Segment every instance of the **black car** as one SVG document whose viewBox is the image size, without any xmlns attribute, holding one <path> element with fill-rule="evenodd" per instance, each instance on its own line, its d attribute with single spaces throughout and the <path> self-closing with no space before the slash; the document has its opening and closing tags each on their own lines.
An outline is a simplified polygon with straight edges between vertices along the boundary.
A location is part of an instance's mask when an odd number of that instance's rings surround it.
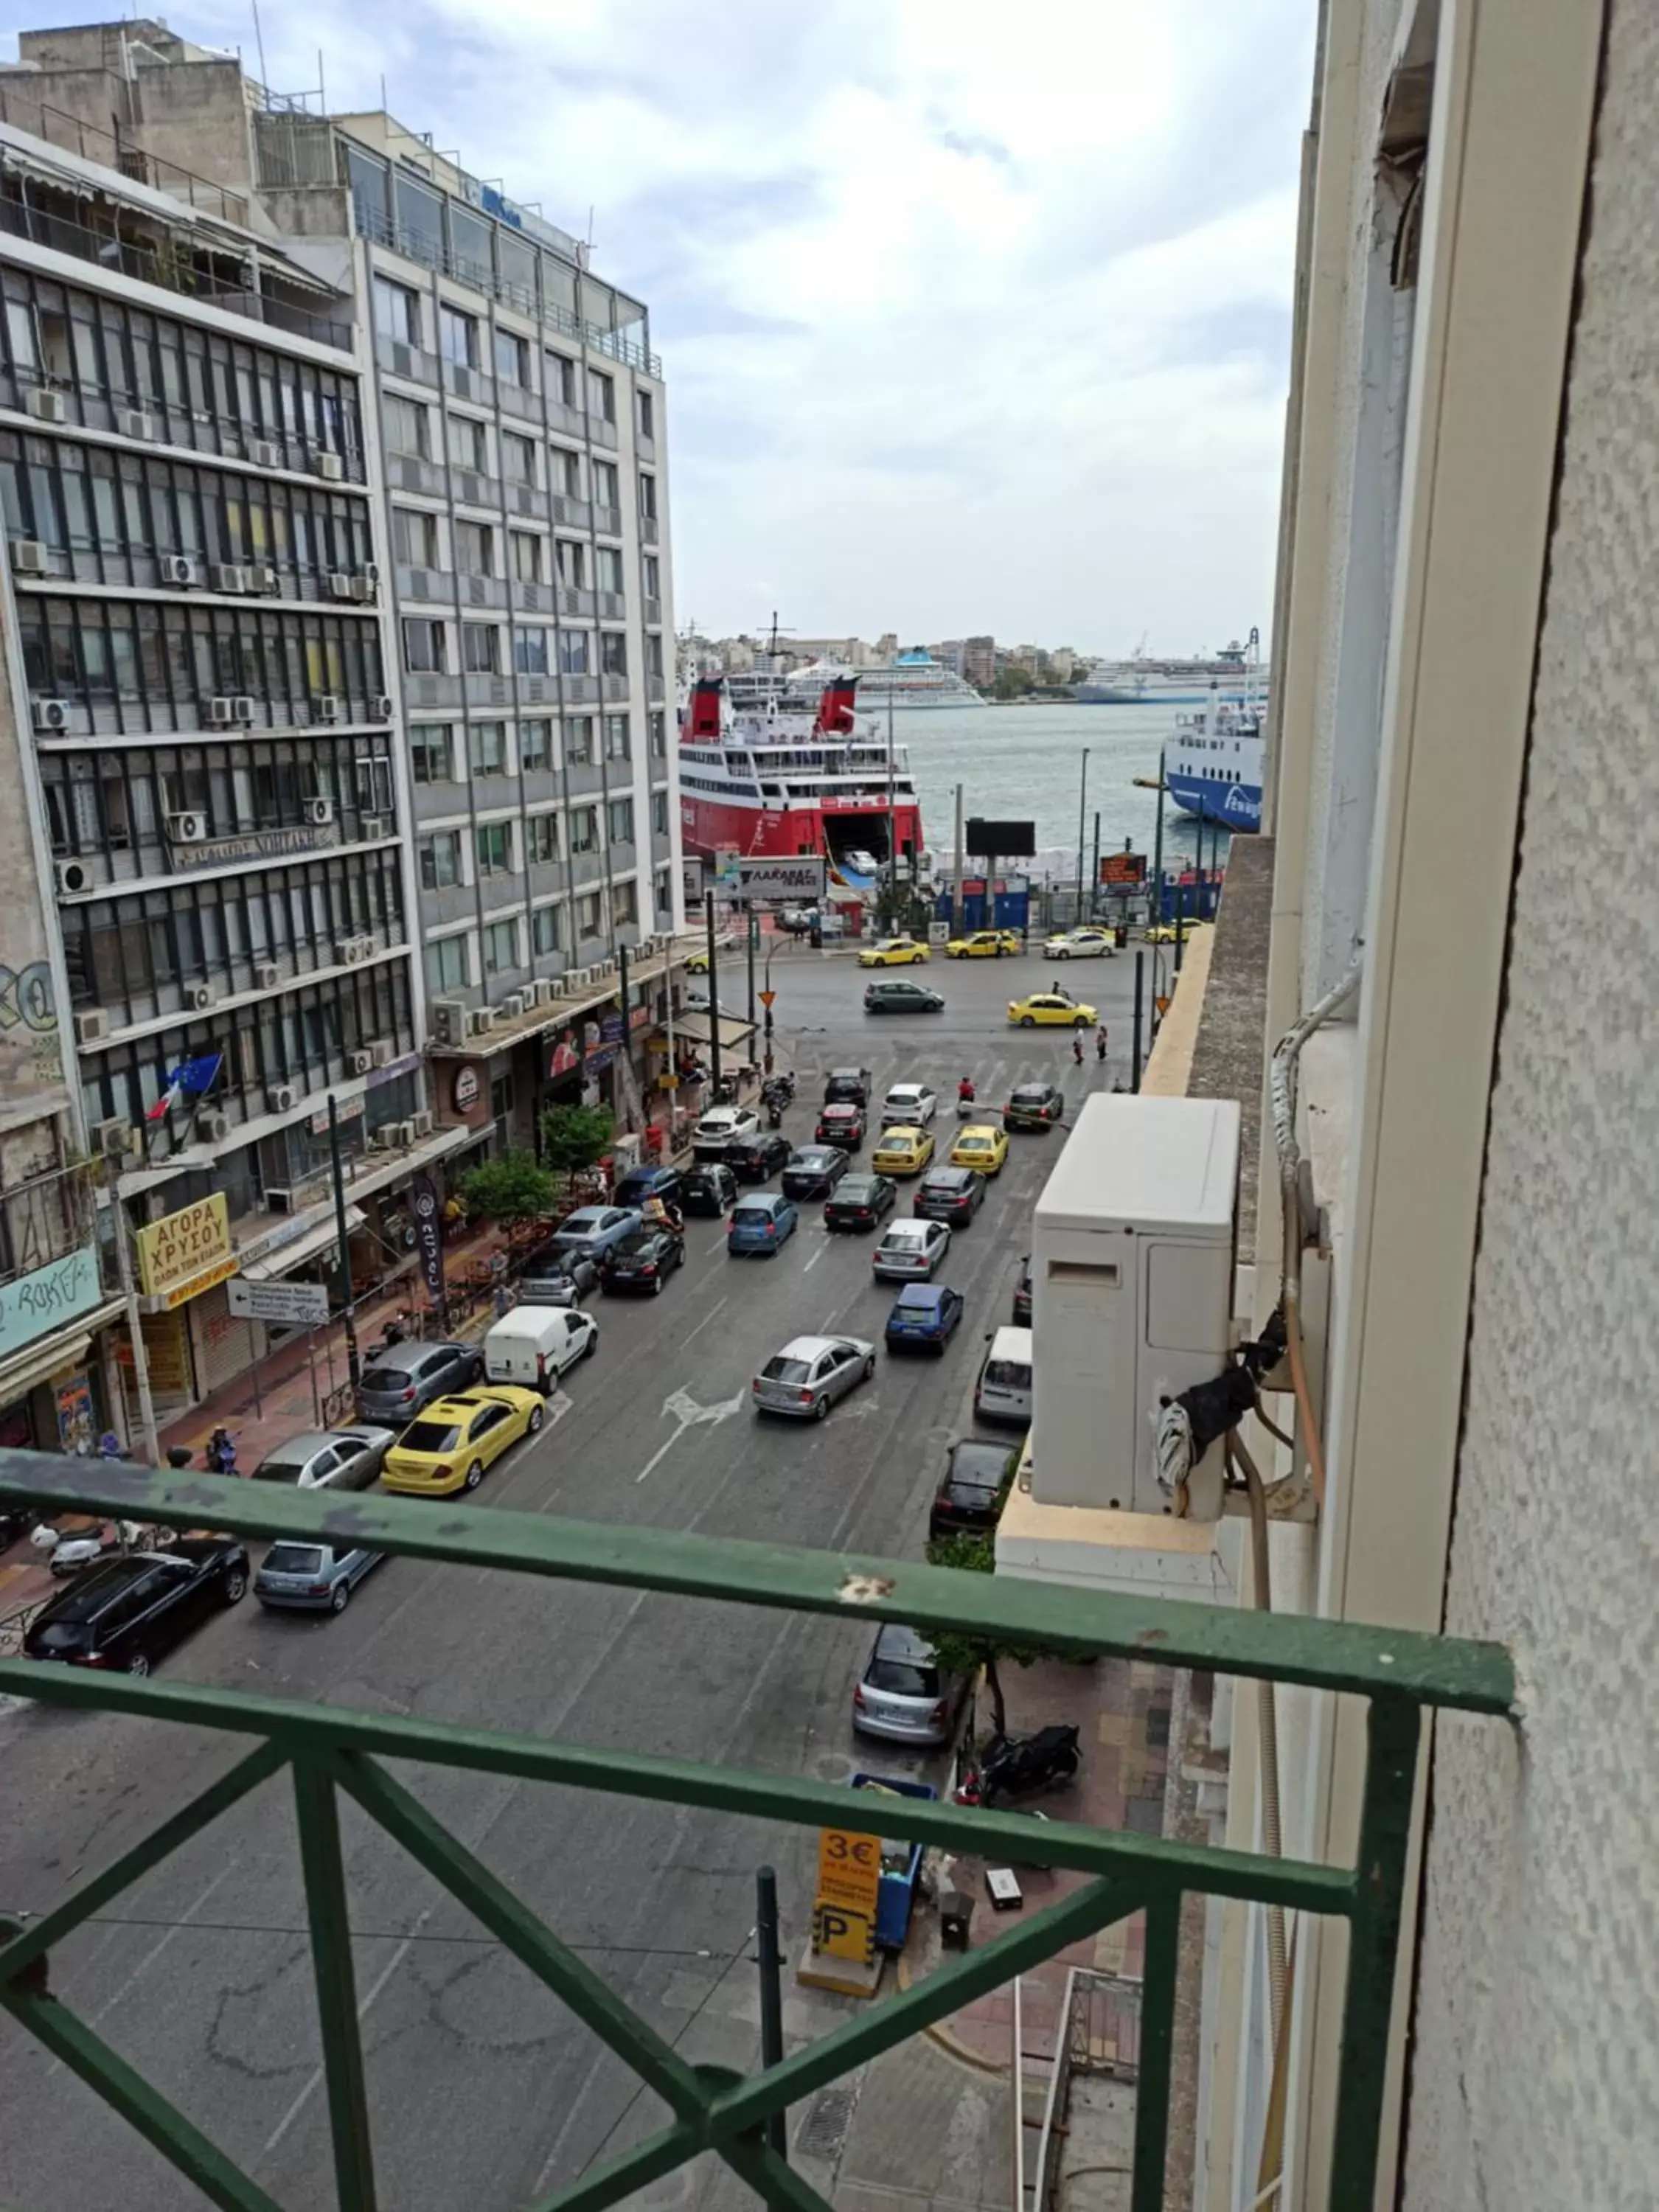
<svg viewBox="0 0 1659 2212">
<path fill-rule="evenodd" d="M 781 1188 L 784 1195 L 793 1199 L 830 1198 L 849 1168 L 848 1153 L 836 1146 L 815 1144 L 799 1148 L 792 1154 L 782 1175 Z"/>
<path fill-rule="evenodd" d="M 833 1231 L 846 1229 L 856 1231 L 874 1227 L 894 1208 L 898 1193 L 893 1181 L 879 1174 L 848 1174 L 825 1204 L 823 1218 L 826 1227 Z"/>
<path fill-rule="evenodd" d="M 1019 1456 L 1003 1443 L 969 1437 L 951 1444 L 930 1511 L 928 1540 L 957 1534 L 988 1534 L 995 1530 L 1004 1498 Z"/>
<path fill-rule="evenodd" d="M 665 1228 L 646 1226 L 610 1249 L 601 1264 L 601 1289 L 607 1294 L 631 1291 L 659 1294 L 669 1274 L 684 1264 L 685 1255 L 684 1239 Z"/>
<path fill-rule="evenodd" d="M 915 1192 L 912 1212 L 917 1216 L 957 1225 L 969 1223 L 985 1197 L 986 1180 L 971 1170 L 951 1166 L 931 1168 L 923 1176 Z"/>
<path fill-rule="evenodd" d="M 679 1200 L 682 1212 L 687 1215 L 720 1218 L 735 1202 L 738 1190 L 737 1180 L 730 1167 L 723 1162 L 702 1162 L 689 1170 L 683 1179 Z"/>
<path fill-rule="evenodd" d="M 165 1551 L 132 1553 L 88 1568 L 36 1614 L 23 1639 L 24 1656 L 143 1675 L 208 1615 L 241 1600 L 250 1583 L 249 1563 L 244 1546 L 229 1537 L 170 1537 Z"/>
<path fill-rule="evenodd" d="M 825 1081 L 823 1103 L 850 1103 L 866 1109 L 870 1103 L 872 1079 L 869 1070 L 861 1068 L 839 1067 L 830 1071 Z"/>
<path fill-rule="evenodd" d="M 732 1141 L 722 1154 L 722 1162 L 741 1183 L 758 1183 L 767 1180 L 790 1159 L 792 1149 L 788 1139 L 780 1133 L 764 1132 Z"/>
<path fill-rule="evenodd" d="M 852 1153 L 861 1150 L 866 1132 L 866 1115 L 862 1108 L 848 1102 L 826 1103 L 821 1110 L 814 1133 L 815 1142 L 821 1145 L 836 1145 Z"/>
<path fill-rule="evenodd" d="M 1049 1084 L 1034 1083 L 1016 1086 L 1003 1109 L 1004 1127 L 1009 1131 L 1025 1130 L 1045 1131 L 1063 1119 L 1066 1104 L 1061 1092 Z"/>
<path fill-rule="evenodd" d="M 1032 1322 L 1032 1278 L 1030 1255 L 1022 1255 L 1019 1277 L 1013 1294 L 1012 1320 L 1014 1326 L 1029 1328 Z"/>
<path fill-rule="evenodd" d="M 866 1013 L 934 1012 L 943 1011 L 946 1003 L 942 994 L 910 981 L 896 980 L 871 983 L 863 994 Z"/>
</svg>

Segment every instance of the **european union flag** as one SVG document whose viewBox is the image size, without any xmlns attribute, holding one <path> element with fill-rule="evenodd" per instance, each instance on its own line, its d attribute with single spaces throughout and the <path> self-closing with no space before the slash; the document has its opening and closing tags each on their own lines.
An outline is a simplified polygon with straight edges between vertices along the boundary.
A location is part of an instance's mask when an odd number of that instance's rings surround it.
<svg viewBox="0 0 1659 2212">
<path fill-rule="evenodd" d="M 224 1064 L 224 1054 L 216 1053 L 186 1060 L 179 1065 L 172 1079 L 184 1096 L 199 1097 L 207 1093 L 217 1079 Z"/>
</svg>

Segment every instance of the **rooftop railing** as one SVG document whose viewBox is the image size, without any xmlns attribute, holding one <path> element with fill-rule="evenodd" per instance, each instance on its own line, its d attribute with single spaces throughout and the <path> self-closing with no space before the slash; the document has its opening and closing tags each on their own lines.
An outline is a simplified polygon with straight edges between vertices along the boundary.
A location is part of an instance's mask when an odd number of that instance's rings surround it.
<svg viewBox="0 0 1659 2212">
<path fill-rule="evenodd" d="M 16 1659 L 0 1661 L 0 1694 L 228 1731 L 258 1745 L 222 1778 L 27 1927 L 0 1922 L 0 2006 L 215 2203 L 232 2212 L 273 2212 L 273 2200 L 51 1989 L 53 1947 L 253 1790 L 286 1771 L 294 1790 L 338 2202 L 343 2212 L 374 2212 L 377 2197 L 340 1821 L 343 1796 L 393 1838 L 667 2105 L 671 2124 L 537 2205 L 536 2212 L 597 2212 L 712 2150 L 780 2212 L 828 2212 L 823 2201 L 769 2143 L 767 2121 L 1072 1942 L 1142 1911 L 1146 1919 L 1132 2197 L 1133 2212 L 1162 2212 L 1180 1918 L 1189 1891 L 1345 1919 L 1350 1932 L 1332 2168 L 1309 2199 L 1334 2212 L 1370 2212 L 1414 1778 L 1424 1710 L 1445 1707 L 1501 1719 L 1512 1709 L 1514 1669 L 1500 1647 L 1347 1624 L 1087 1591 L 872 1558 L 362 1494 L 342 1496 L 110 1464 L 0 1452 L 0 1501 L 118 1515 L 141 1522 L 356 1547 L 521 1574 L 1025 1643 L 1079 1659 L 1109 1656 L 1340 1692 L 1368 1701 L 1369 1725 L 1358 1847 L 1352 1866 L 1327 1865 L 906 1797 L 883 1799 L 884 1834 L 1089 1875 L 1086 1885 L 781 2061 L 750 2075 L 688 2062 L 388 1771 L 386 1760 L 507 1777 L 812 1826 L 840 1825 L 847 1816 L 846 1789 L 804 1778 Z"/>
</svg>

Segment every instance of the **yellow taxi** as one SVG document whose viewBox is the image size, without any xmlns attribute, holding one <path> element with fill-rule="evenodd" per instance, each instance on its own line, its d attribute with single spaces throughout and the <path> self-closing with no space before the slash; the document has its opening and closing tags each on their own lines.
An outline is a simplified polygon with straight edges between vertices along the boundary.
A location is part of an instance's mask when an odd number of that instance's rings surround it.
<svg viewBox="0 0 1659 2212">
<path fill-rule="evenodd" d="M 994 1126 L 972 1124 L 960 1129 L 948 1155 L 950 1165 L 968 1169 L 989 1178 L 999 1174 L 1007 1159 L 1010 1141 L 1005 1131 Z"/>
<path fill-rule="evenodd" d="M 1178 937 L 1182 940 L 1190 939 L 1196 928 L 1206 926 L 1194 917 L 1188 917 L 1178 925 L 1173 921 L 1151 925 L 1145 932 L 1145 942 L 1151 944 L 1175 944 Z"/>
<path fill-rule="evenodd" d="M 483 1386 L 434 1401 L 403 1431 L 387 1455 L 381 1476 L 386 1490 L 409 1495 L 446 1496 L 477 1488 L 487 1468 L 522 1437 L 539 1431 L 545 1419 L 544 1402 L 537 1391 L 506 1385 Z"/>
<path fill-rule="evenodd" d="M 1004 929 L 971 931 L 964 936 L 950 939 L 945 948 L 946 956 L 952 958 L 996 957 L 1020 952 L 1021 940 L 1018 932 Z"/>
<path fill-rule="evenodd" d="M 930 956 L 928 948 L 909 936 L 897 936 L 881 939 L 860 952 L 859 963 L 861 968 L 875 968 L 927 963 Z"/>
<path fill-rule="evenodd" d="M 933 1136 L 925 1129 L 912 1127 L 896 1126 L 884 1130 L 871 1159 L 872 1169 L 879 1175 L 906 1176 L 920 1174 L 928 1166 L 933 1157 L 935 1147 Z"/>
<path fill-rule="evenodd" d="M 686 973 L 702 975 L 708 973 L 709 969 L 708 955 L 705 950 L 690 955 L 684 963 Z"/>
<path fill-rule="evenodd" d="M 1086 1029 L 1097 1025 L 1098 1011 L 1091 1006 L 1077 1002 L 1066 992 L 1038 993 L 1008 1005 L 1007 1016 L 1010 1024 L 1026 1028 L 1047 1024 Z"/>
</svg>

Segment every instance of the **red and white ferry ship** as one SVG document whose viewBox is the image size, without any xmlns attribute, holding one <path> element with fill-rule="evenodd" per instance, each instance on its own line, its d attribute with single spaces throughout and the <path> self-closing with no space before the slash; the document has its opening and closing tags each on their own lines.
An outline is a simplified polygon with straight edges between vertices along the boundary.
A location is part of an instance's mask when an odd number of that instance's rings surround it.
<svg viewBox="0 0 1659 2212">
<path fill-rule="evenodd" d="M 683 723 L 680 748 L 681 807 L 685 848 L 708 859 L 732 850 L 746 857 L 822 855 L 829 860 L 831 896 L 855 896 L 872 888 L 874 877 L 893 855 L 902 864 L 921 854 L 922 834 L 918 801 L 904 753 L 856 715 L 856 677 L 838 674 L 824 687 L 815 708 L 793 702 L 780 684 L 752 707 L 732 711 L 723 677 L 704 677 L 693 682 Z"/>
</svg>

